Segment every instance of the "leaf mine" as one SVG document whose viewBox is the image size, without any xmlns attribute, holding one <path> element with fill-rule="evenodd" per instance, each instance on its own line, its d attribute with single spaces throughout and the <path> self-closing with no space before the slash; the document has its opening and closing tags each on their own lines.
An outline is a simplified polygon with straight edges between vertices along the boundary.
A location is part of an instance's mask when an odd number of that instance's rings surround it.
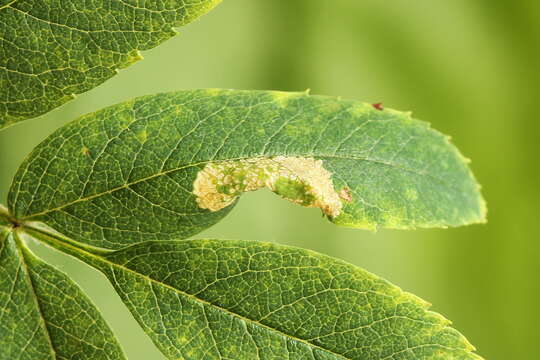
<svg viewBox="0 0 540 360">
<path fill-rule="evenodd" d="M 322 161 L 311 158 L 278 156 L 271 158 L 257 158 L 241 160 L 216 162 L 208 163 L 198 174 L 193 186 L 193 192 L 196 196 L 196 201 L 200 208 L 207 209 L 211 211 L 218 211 L 232 204 L 241 193 L 260 189 L 265 187 L 284 198 L 290 201 L 306 207 L 316 207 L 321 209 L 324 214 L 332 218 L 337 217 L 341 212 L 343 206 L 342 201 L 351 201 L 351 195 L 346 188 L 337 193 L 331 179 L 331 173 L 323 167 Z"/>
<path fill-rule="evenodd" d="M 240 193 L 266 188 L 295 203 L 308 207 L 320 208 L 325 216 L 335 225 L 374 230 L 381 228 L 405 229 L 450 227 L 485 222 L 485 204 L 477 182 L 464 158 L 445 136 L 405 113 L 386 108 L 380 112 L 370 104 L 352 100 L 295 93 L 209 89 L 166 93 L 137 98 L 82 117 L 58 130 L 34 150 L 17 172 L 9 194 L 9 208 L 14 217 L 24 222 L 39 221 L 80 242 L 94 247 L 118 249 L 140 241 L 186 239 L 212 226 L 228 215 Z"/>
</svg>

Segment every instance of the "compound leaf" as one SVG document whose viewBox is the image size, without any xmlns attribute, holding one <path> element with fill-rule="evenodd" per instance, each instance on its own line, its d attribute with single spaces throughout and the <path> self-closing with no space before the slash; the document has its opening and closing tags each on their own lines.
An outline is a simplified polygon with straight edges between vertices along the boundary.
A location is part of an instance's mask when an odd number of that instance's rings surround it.
<svg viewBox="0 0 540 360">
<path fill-rule="evenodd" d="M 0 1 L 0 129 L 20 121 L 43 114 L 73 99 L 75 95 L 88 91 L 112 77 L 120 70 L 143 58 L 138 51 L 153 48 L 176 34 L 173 28 L 187 24 L 214 7 L 221 0 L 119 1 L 52 0 L 48 1 L 18 0 L 13 1 Z"/>
<path fill-rule="evenodd" d="M 477 360 L 482 358 L 472 353 L 474 349 L 460 333 L 449 327 L 450 322 L 440 315 L 427 310 L 428 304 L 378 277 L 344 262 L 306 250 L 252 241 L 197 240 L 144 242 L 112 253 L 95 254 L 64 244 L 38 233 L 38 237 L 98 268 L 107 276 L 124 302 L 145 331 L 168 359 L 305 359 L 320 360 L 341 359 L 376 360 L 388 359 L 413 360 L 428 359 Z"/>
<path fill-rule="evenodd" d="M 485 221 L 485 205 L 466 161 L 445 136 L 431 129 L 426 123 L 412 119 L 409 114 L 391 110 L 381 110 L 361 102 L 296 93 L 220 90 L 196 90 L 147 96 L 113 106 L 85 116 L 58 130 L 35 149 L 18 171 L 9 195 L 10 212 L 21 221 L 42 221 L 65 235 L 92 246 L 116 249 L 141 241 L 185 238 L 208 228 L 226 215 L 242 192 L 267 187 L 283 197 L 301 205 L 320 208 L 331 221 L 339 225 L 372 229 L 379 227 L 406 229 L 418 227 L 437 227 L 456 226 Z"/>
<path fill-rule="evenodd" d="M 70 359 L 107 360 L 126 359 L 113 334 L 98 311 L 77 285 L 72 282 L 66 275 L 35 257 L 16 236 L 12 229 L 5 226 L 0 226 L 0 360 Z M 0 216 L 0 223 L 4 220 Z"/>
</svg>

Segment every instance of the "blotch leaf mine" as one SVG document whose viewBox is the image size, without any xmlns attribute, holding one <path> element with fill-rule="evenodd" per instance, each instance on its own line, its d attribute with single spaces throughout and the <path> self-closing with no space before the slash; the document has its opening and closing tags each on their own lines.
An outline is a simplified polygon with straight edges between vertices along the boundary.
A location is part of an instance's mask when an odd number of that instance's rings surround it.
<svg viewBox="0 0 540 360">
<path fill-rule="evenodd" d="M 139 51 L 153 48 L 176 34 L 173 28 L 187 24 L 212 9 L 221 0 L 117 1 L 54 0 L 46 1 L 19 0 L 0 2 L 0 129 L 20 121 L 41 115 L 73 99 L 75 95 L 88 91 L 112 77 L 120 70 L 141 59 Z"/>
<path fill-rule="evenodd" d="M 232 161 L 210 162 L 198 174 L 193 186 L 193 193 L 200 208 L 218 211 L 234 203 L 238 196 L 245 192 L 257 190 L 266 187 L 286 199 L 303 206 L 320 208 L 324 214 L 332 218 L 339 216 L 342 208 L 342 202 L 332 183 L 331 175 L 322 165 L 322 161 L 309 158 L 275 156 L 270 158 L 245 159 Z"/>
<path fill-rule="evenodd" d="M 197 90 L 175 92 L 142 97 L 89 114 L 59 129 L 34 150 L 17 172 L 9 196 L 9 208 L 14 217 L 24 222 L 41 220 L 62 234 L 91 246 L 116 249 L 141 241 L 187 238 L 216 223 L 226 215 L 241 192 L 266 187 L 299 205 L 319 207 L 334 224 L 374 230 L 378 227 L 403 229 L 457 226 L 485 221 L 485 205 L 466 160 L 444 135 L 432 129 L 425 123 L 411 118 L 410 114 L 389 109 L 380 110 L 367 103 L 298 93 L 222 90 Z"/>
<path fill-rule="evenodd" d="M 399 359 L 404 360 L 481 360 L 467 340 L 442 316 L 428 310 L 429 304 L 378 277 L 352 265 L 314 252 L 272 244 L 251 241 L 197 240 L 145 242 L 111 253 L 95 254 L 77 249 L 42 234 L 37 234 L 42 240 L 73 255 L 99 269 L 105 274 L 143 329 L 168 359 L 222 359 L 361 360 Z"/>
</svg>

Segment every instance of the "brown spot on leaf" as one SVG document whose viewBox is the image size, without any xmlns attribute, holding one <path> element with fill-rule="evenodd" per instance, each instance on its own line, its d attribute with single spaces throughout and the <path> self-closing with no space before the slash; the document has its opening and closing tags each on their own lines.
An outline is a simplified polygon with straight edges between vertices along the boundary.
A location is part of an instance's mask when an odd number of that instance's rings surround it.
<svg viewBox="0 0 540 360">
<path fill-rule="evenodd" d="M 343 200 L 349 203 L 353 200 L 351 192 L 349 188 L 348 187 L 344 187 L 339 193 L 339 197 Z"/>
<path fill-rule="evenodd" d="M 371 105 L 376 109 L 380 111 L 384 110 L 383 103 L 375 103 Z"/>
</svg>

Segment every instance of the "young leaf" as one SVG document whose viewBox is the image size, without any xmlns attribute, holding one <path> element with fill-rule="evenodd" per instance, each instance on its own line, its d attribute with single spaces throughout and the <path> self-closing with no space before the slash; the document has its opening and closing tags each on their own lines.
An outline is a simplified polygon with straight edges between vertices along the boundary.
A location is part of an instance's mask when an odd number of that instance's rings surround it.
<svg viewBox="0 0 540 360">
<path fill-rule="evenodd" d="M 460 333 L 449 327 L 450 322 L 440 315 L 427 310 L 428 304 L 378 277 L 342 261 L 309 251 L 266 243 L 247 241 L 199 240 L 145 242 L 111 253 L 93 254 L 40 233 L 30 231 L 31 235 L 75 256 L 97 268 L 106 275 L 141 326 L 168 359 L 354 359 L 363 360 L 402 359 L 477 360 L 482 358 L 472 353 L 474 349 Z"/>
<path fill-rule="evenodd" d="M 98 311 L 77 286 L 64 274 L 38 259 L 20 242 L 9 228 L 0 225 L 0 360 L 68 359 L 109 360 L 126 359 L 113 334 Z"/>
<path fill-rule="evenodd" d="M 78 94 L 88 91 L 112 77 L 120 70 L 143 58 L 138 51 L 153 48 L 176 34 L 173 28 L 187 24 L 213 8 L 221 0 L 126 1 L 87 1 L 81 0 L 59 1 L 6 0 L 0 2 L 0 96 L 0 129 L 14 123 L 46 113 L 72 99 Z"/>
<path fill-rule="evenodd" d="M 377 226 L 402 229 L 455 226 L 484 221 L 485 207 L 477 185 L 464 159 L 445 136 L 433 130 L 426 123 L 411 119 L 409 114 L 387 109 L 382 111 L 367 103 L 296 93 L 220 90 L 197 90 L 146 96 L 87 115 L 58 130 L 35 149 L 17 173 L 9 195 L 9 204 L 12 214 L 21 221 L 42 221 L 72 238 L 93 246 L 116 249 L 141 241 L 184 238 L 199 232 L 216 223 L 228 213 L 240 193 L 265 187 L 298 204 L 320 208 L 331 221 L 339 225 L 373 229 Z"/>
</svg>

